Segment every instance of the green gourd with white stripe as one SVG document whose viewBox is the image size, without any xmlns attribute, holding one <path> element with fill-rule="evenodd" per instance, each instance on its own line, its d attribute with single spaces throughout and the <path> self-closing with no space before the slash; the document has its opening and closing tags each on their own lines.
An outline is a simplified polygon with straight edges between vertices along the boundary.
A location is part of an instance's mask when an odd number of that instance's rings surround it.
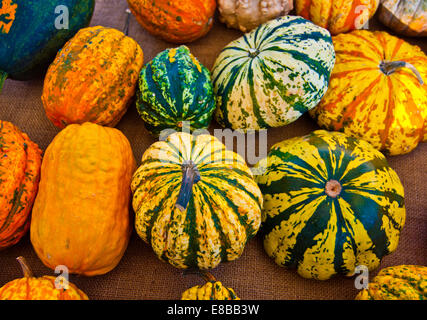
<svg viewBox="0 0 427 320">
<path fill-rule="evenodd" d="M 330 34 L 327 30 L 316 25 L 309 21 L 297 16 L 285 16 L 270 21 L 230 43 L 222 50 L 213 67 L 212 76 L 217 106 L 216 119 L 222 126 L 245 131 L 286 125 L 294 121 L 307 111 L 315 107 L 320 101 L 327 89 L 331 71 L 335 62 L 335 54 Z"/>
</svg>

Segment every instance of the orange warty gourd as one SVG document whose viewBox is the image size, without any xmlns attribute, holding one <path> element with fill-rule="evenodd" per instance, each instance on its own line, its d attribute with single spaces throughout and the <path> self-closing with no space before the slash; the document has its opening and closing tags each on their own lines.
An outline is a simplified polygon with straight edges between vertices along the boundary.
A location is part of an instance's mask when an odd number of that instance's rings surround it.
<svg viewBox="0 0 427 320">
<path fill-rule="evenodd" d="M 40 188 L 34 204 L 30 231 L 31 241 L 38 256 L 46 266 L 53 269 L 58 265 L 68 266 L 69 272 L 89 276 L 107 273 L 118 264 L 127 247 L 131 231 L 129 215 L 130 189 L 131 178 L 136 166 L 134 157 L 128 140 L 119 130 L 90 123 L 69 125 L 58 134 L 47 148 L 41 169 Z"/>
<path fill-rule="evenodd" d="M 167 0 L 127 0 L 130 10 L 140 24 L 150 33 L 161 38 L 166 41 L 174 43 L 185 43 L 193 41 L 205 35 L 209 32 L 213 25 L 216 2 L 215 0 L 177 0 L 173 1 Z"/>
<path fill-rule="evenodd" d="M 380 0 L 336 0 L 332 1 L 318 0 L 296 0 L 295 6 L 297 14 L 311 21 L 320 26 L 329 30 L 333 35 L 357 29 L 361 29 L 375 13 L 377 10 Z"/>
<path fill-rule="evenodd" d="M 84 292 L 79 289 L 72 283 L 65 283 L 62 281 L 55 284 L 57 277 L 49 276 L 35 277 L 28 266 L 28 265 L 23 257 L 18 257 L 17 259 L 21 265 L 22 270 L 24 274 L 24 277 L 9 282 L 0 288 L 0 300 L 88 300 L 88 296 Z M 60 284 L 62 287 L 57 288 Z"/>
<path fill-rule="evenodd" d="M 59 51 L 54 61 L 49 67 L 44 82 L 42 99 L 47 117 L 59 128 L 63 128 L 69 124 L 76 123 L 93 122 L 101 125 L 114 127 L 120 120 L 127 110 L 134 95 L 139 74 L 143 64 L 143 51 L 136 41 L 116 29 L 97 26 L 82 29 Z"/>
<path fill-rule="evenodd" d="M 38 187 L 42 152 L 36 143 L 32 142 L 27 135 L 10 122 L 0 120 L 0 250 L 7 248 L 17 243 L 28 230 L 30 221 L 29 216 L 37 191 Z"/>
</svg>

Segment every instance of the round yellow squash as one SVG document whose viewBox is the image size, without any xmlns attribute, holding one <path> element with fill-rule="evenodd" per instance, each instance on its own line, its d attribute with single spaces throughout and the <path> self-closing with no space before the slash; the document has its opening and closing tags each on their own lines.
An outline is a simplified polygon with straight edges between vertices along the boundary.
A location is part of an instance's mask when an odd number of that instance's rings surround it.
<svg viewBox="0 0 427 320">
<path fill-rule="evenodd" d="M 185 269 L 191 268 L 210 269 L 217 267 L 221 262 L 232 261 L 240 257 L 248 240 L 258 232 L 261 222 L 262 194 L 243 158 L 238 154 L 226 149 L 219 139 L 208 134 L 193 135 L 183 132 L 176 132 L 168 136 L 166 140 L 155 142 L 144 152 L 141 165 L 136 171 L 132 180 L 133 206 L 135 213 L 135 227 L 139 236 L 152 247 L 157 256 L 175 267 Z"/>
<path fill-rule="evenodd" d="M 90 276 L 107 273 L 118 264 L 126 249 L 130 235 L 131 227 L 129 218 L 130 186 L 131 178 L 136 165 L 129 141 L 119 130 L 90 123 L 85 123 L 81 125 L 73 124 L 68 126 L 57 135 L 47 149 L 42 163 L 39 190 L 34 205 L 30 230 L 31 241 L 38 256 L 46 266 L 53 269 L 59 265 L 65 265 L 70 272 Z"/>
<path fill-rule="evenodd" d="M 348 135 L 368 141 L 376 148 L 392 155 L 408 153 L 416 147 L 420 141 L 427 141 L 427 86 L 424 82 L 427 78 L 427 57 L 419 47 L 411 45 L 403 40 L 384 32 L 363 30 L 359 30 L 346 34 L 341 34 L 332 38 L 336 53 L 336 63 L 331 76 L 328 90 L 319 105 L 310 111 L 311 115 L 317 119 L 319 125 L 331 131 L 342 131 Z"/>
</svg>

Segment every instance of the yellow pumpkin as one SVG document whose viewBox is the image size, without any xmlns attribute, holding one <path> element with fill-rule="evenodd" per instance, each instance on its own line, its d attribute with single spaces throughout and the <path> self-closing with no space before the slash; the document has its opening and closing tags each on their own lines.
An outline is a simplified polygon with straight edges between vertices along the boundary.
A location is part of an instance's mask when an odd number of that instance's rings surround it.
<svg viewBox="0 0 427 320">
<path fill-rule="evenodd" d="M 342 131 L 351 136 L 363 139 L 371 143 L 374 147 L 391 155 L 395 155 L 407 153 L 414 149 L 420 141 L 427 141 L 427 86 L 423 80 L 427 79 L 427 57 L 421 49 L 385 32 L 362 30 L 358 30 L 332 37 L 336 53 L 336 63 L 332 72 L 328 90 L 319 105 L 310 111 L 311 115 L 317 119 L 319 125 L 331 131 Z"/>
</svg>

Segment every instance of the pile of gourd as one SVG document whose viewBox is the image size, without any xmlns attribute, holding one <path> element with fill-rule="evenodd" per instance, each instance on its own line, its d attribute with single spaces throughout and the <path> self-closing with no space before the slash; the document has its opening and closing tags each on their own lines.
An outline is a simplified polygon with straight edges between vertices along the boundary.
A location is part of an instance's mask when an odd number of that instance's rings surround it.
<svg viewBox="0 0 427 320">
<path fill-rule="evenodd" d="M 326 280 L 338 273 L 352 276 L 357 266 L 364 265 L 373 270 L 379 266 L 382 257 L 396 250 L 405 219 L 404 190 L 397 174 L 388 164 L 383 152 L 390 155 L 408 153 L 427 138 L 427 84 L 427 57 L 419 48 L 385 32 L 359 30 L 377 10 L 380 1 L 337 0 L 328 2 L 296 0 L 296 15 L 287 15 L 294 7 L 293 1 L 204 0 L 168 1 L 128 0 L 130 10 L 145 30 L 172 43 L 184 44 L 204 36 L 211 29 L 217 4 L 221 21 L 246 33 L 222 49 L 211 71 L 204 67 L 185 45 L 167 49 L 144 65 L 142 50 L 138 43 L 121 31 L 105 27 L 88 27 L 95 1 L 65 0 L 27 1 L 1 0 L 0 13 L 7 19 L 0 21 L 0 88 L 7 77 L 19 80 L 29 79 L 49 65 L 45 76 L 42 99 L 46 114 L 54 125 L 62 129 L 44 152 L 21 130 L 7 121 L 0 121 L 0 250 L 16 244 L 29 229 L 33 248 L 43 263 L 50 268 L 65 264 L 71 273 L 92 276 L 108 273 L 120 262 L 134 227 L 130 226 L 129 202 L 134 208 L 136 233 L 150 245 L 157 256 L 177 268 L 200 270 L 207 283 L 184 292 L 182 299 L 238 299 L 236 293 L 216 280 L 208 271 L 221 263 L 239 258 L 247 242 L 260 231 L 267 254 L 279 265 L 295 268 L 302 277 Z M 308 111 L 323 129 L 273 145 L 268 155 L 251 170 L 240 155 L 226 148 L 218 139 L 204 132 L 214 118 L 223 127 L 246 132 L 284 126 L 296 120 Z M 362 299 L 426 299 L 427 270 L 422 266 L 396 266 L 382 270 L 369 287 L 357 296 Z M 85 294 L 72 285 L 65 291 L 55 289 L 53 277 L 34 278 L 24 258 L 19 257 L 25 277 L 5 284 L 0 290 L 0 299 L 88 299 Z M 390 1 L 381 2 L 380 19 L 396 31 L 408 35 L 426 36 L 426 1 Z M 115 127 L 135 98 L 137 109 L 148 130 L 160 139 L 145 151 L 138 167 L 127 138 Z M 58 4 L 67 4 L 72 18 L 66 31 L 52 27 L 52 13 Z M 35 16 L 40 25 L 28 31 L 24 20 Z"/>
</svg>

